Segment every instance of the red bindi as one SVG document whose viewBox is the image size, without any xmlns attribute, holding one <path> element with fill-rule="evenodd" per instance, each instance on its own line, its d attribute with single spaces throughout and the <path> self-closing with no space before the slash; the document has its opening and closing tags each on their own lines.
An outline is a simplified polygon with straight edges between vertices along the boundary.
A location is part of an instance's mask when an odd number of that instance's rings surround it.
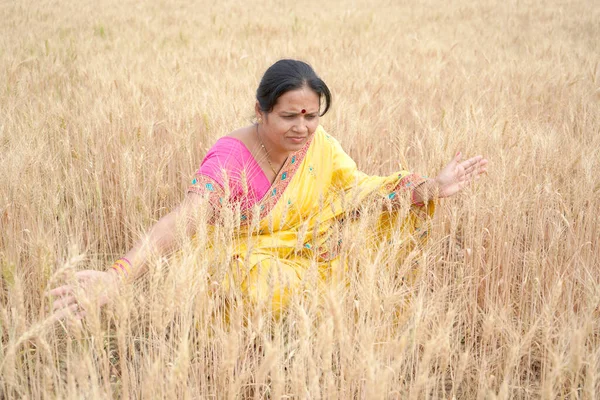
<svg viewBox="0 0 600 400">
<path fill-rule="evenodd" d="M 305 114 L 306 112 L 305 108 L 304 110 L 303 108 L 301 111 L 302 114 Z"/>
</svg>

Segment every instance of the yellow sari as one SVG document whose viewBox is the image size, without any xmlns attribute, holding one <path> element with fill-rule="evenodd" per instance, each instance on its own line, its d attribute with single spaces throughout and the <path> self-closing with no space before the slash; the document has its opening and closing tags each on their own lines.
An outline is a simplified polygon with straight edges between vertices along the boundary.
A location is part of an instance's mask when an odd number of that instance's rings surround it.
<svg viewBox="0 0 600 400">
<path fill-rule="evenodd" d="M 316 269 L 320 286 L 343 284 L 347 260 L 338 253 L 344 242 L 343 225 L 356 223 L 358 214 L 378 209 L 379 213 L 378 221 L 372 228 L 364 247 L 371 249 L 387 244 L 390 240 L 403 241 L 402 245 L 408 252 L 427 235 L 425 228 L 434 211 L 433 201 L 426 205 L 411 204 L 413 189 L 427 179 L 404 170 L 385 177 L 367 175 L 357 170 L 356 164 L 343 150 L 338 141 L 329 135 L 319 126 L 309 142 L 299 151 L 289 156 L 267 194 L 250 209 L 242 209 L 238 204 L 236 213 L 229 212 L 229 221 L 234 217 L 233 242 L 225 263 L 232 267 L 224 274 L 222 286 L 226 289 L 239 288 L 246 300 L 252 304 L 270 306 L 275 314 L 286 308 L 292 297 L 306 290 L 305 279 L 310 268 Z M 197 175 L 189 191 L 206 195 L 214 209 L 236 209 L 228 200 L 228 191 L 209 177 Z"/>
</svg>

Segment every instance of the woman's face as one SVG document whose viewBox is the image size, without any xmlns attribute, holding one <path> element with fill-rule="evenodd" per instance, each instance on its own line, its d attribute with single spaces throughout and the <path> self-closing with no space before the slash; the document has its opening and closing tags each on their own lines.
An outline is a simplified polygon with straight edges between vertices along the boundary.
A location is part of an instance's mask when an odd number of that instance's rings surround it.
<svg viewBox="0 0 600 400">
<path fill-rule="evenodd" d="M 319 124 L 319 96 L 310 87 L 305 86 L 301 88 L 286 92 L 279 97 L 272 111 L 268 113 L 261 112 L 257 102 L 256 109 L 257 116 L 263 120 L 259 125 L 260 139 L 264 142 L 269 151 L 281 154 L 294 152 L 301 149 L 315 131 Z"/>
</svg>

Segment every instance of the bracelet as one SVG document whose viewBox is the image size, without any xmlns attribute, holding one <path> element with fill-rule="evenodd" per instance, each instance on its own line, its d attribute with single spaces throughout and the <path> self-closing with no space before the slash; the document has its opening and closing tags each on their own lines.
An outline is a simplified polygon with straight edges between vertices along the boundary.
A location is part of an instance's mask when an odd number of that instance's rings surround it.
<svg viewBox="0 0 600 400">
<path fill-rule="evenodd" d="M 413 188 L 411 199 L 411 204 L 415 206 L 420 207 L 425 205 L 425 203 L 421 201 L 422 202 L 417 202 L 417 200 L 415 198 L 416 194 L 416 190 L 418 188 L 415 188 L 414 190 Z"/>
<path fill-rule="evenodd" d="M 417 202 L 415 198 L 417 193 L 416 193 L 419 188 L 424 185 L 431 181 L 430 180 L 430 179 L 426 177 L 422 177 L 426 179 L 420 183 L 415 187 L 413 189 L 411 195 L 411 204 L 415 206 L 420 207 L 425 205 L 425 201 Z M 423 198 L 425 193 L 423 193 L 421 197 L 422 197 L 422 200 L 427 200 L 429 201 L 431 199 L 425 199 Z"/>
<path fill-rule="evenodd" d="M 123 276 L 124 278 L 128 277 L 132 268 L 132 265 L 130 261 L 126 258 L 122 257 L 114 262 L 110 269 L 114 269 L 118 274 Z"/>
</svg>

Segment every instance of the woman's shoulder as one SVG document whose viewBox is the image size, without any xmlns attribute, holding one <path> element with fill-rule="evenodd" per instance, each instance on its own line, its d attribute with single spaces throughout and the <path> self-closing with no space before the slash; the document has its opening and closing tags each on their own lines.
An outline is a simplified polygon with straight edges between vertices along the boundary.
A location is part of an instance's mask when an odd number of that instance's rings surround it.
<svg viewBox="0 0 600 400">
<path fill-rule="evenodd" d="M 241 160 L 247 159 L 250 153 L 243 139 L 243 136 L 229 134 L 219 138 L 209 149 L 204 158 L 203 164 L 212 161 L 230 168 L 240 163 Z"/>
<path fill-rule="evenodd" d="M 242 144 L 249 149 L 252 144 L 251 139 L 255 129 L 254 124 L 250 126 L 242 127 L 235 130 L 220 138 L 219 140 L 231 141 L 235 141 L 239 144 Z"/>
<path fill-rule="evenodd" d="M 233 153 L 242 152 L 242 153 L 246 152 L 249 147 L 248 144 L 248 127 L 244 127 L 235 130 L 217 139 L 208 152 L 206 156 L 215 154 L 218 155 L 230 155 Z"/>
</svg>

